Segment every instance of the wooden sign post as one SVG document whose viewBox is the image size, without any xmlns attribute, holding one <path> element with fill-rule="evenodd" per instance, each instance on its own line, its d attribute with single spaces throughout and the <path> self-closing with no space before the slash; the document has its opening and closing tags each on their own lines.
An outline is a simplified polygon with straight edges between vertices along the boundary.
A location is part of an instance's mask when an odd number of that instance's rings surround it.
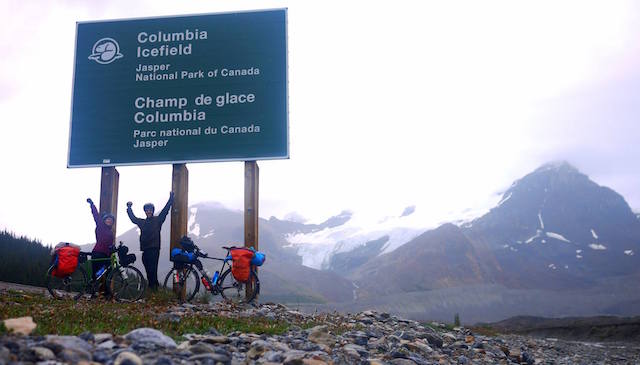
<svg viewBox="0 0 640 365">
<path fill-rule="evenodd" d="M 118 193 L 119 183 L 119 174 L 115 167 L 102 167 L 100 196 L 99 209 L 100 214 L 109 213 L 114 216 L 114 220 L 112 228 L 114 236 L 116 236 L 117 212 Z"/>
<path fill-rule="evenodd" d="M 258 239 L 259 199 L 259 169 L 256 161 L 245 161 L 245 177 L 244 200 L 244 229 L 245 233 L 244 242 L 244 246 L 248 248 L 252 246 L 255 250 L 259 249 Z M 246 289 L 247 291 L 247 297 L 254 289 L 250 282 Z"/>
<path fill-rule="evenodd" d="M 171 211 L 170 245 L 169 256 L 172 249 L 178 247 L 181 238 L 185 235 L 187 235 L 188 213 L 188 172 L 186 164 L 173 164 L 172 181 L 172 191 L 174 194 L 174 199 Z M 183 301 L 186 294 L 186 287 L 183 287 L 181 293 L 177 293 Z"/>
</svg>

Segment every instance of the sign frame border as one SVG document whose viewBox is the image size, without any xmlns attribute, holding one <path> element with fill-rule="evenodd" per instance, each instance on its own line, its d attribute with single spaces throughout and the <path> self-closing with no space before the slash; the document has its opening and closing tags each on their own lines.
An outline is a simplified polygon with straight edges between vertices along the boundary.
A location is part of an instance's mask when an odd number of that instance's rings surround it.
<svg viewBox="0 0 640 365">
<path fill-rule="evenodd" d="M 227 162 L 256 161 L 262 161 L 290 159 L 290 135 L 289 112 L 289 56 L 288 45 L 289 41 L 288 32 L 288 7 L 280 8 L 256 9 L 250 10 L 213 12 L 207 13 L 172 15 L 160 16 L 138 17 L 82 21 L 76 21 L 74 44 L 74 51 L 71 94 L 71 103 L 69 122 L 69 133 L 67 155 L 67 168 L 107 167 L 118 166 L 134 166 L 198 163 Z M 235 158 L 213 159 L 184 160 L 164 161 L 140 162 L 111 163 L 93 164 L 71 164 L 71 147 L 74 99 L 75 79 L 76 74 L 78 26 L 81 24 L 88 24 L 112 22 L 139 20 L 161 19 L 191 17 L 228 14 L 242 14 L 262 12 L 267 12 L 269 11 L 284 11 L 285 41 L 285 88 L 286 124 L 286 153 L 281 156 L 258 157 L 249 159 Z"/>
</svg>

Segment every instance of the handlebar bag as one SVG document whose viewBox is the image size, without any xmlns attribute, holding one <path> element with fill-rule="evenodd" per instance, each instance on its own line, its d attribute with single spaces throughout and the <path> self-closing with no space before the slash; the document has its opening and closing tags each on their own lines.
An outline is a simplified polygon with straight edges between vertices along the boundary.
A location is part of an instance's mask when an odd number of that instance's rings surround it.
<svg viewBox="0 0 640 365">
<path fill-rule="evenodd" d="M 55 259 L 54 268 L 51 275 L 62 278 L 71 275 L 76 269 L 78 265 L 78 260 L 80 253 L 80 247 L 69 243 L 61 243 L 55 246 L 54 253 Z"/>
<path fill-rule="evenodd" d="M 179 248 L 175 248 L 171 250 L 170 260 L 173 262 L 184 263 L 192 263 L 196 260 L 196 256 L 194 253 L 188 252 L 186 250 Z"/>
<path fill-rule="evenodd" d="M 239 248 L 231 250 L 232 262 L 232 274 L 237 281 L 241 282 L 245 282 L 249 280 L 251 265 L 251 261 L 255 255 L 253 251 L 243 248 Z"/>
</svg>

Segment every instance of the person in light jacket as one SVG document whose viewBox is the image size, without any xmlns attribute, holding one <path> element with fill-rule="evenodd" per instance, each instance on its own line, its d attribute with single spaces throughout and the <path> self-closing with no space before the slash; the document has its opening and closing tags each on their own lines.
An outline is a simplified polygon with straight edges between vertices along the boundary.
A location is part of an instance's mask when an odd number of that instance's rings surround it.
<svg viewBox="0 0 640 365">
<path fill-rule="evenodd" d="M 132 222 L 140 228 L 140 248 L 142 252 L 142 261 L 146 271 L 148 283 L 151 290 L 156 290 L 159 285 L 157 274 L 159 256 L 161 244 L 160 234 L 162 225 L 164 222 L 171 206 L 175 195 L 171 191 L 169 199 L 160 213 L 156 216 L 154 215 L 155 209 L 153 203 L 146 203 L 143 208 L 147 219 L 138 218 L 133 214 L 132 207 L 132 202 L 127 202 L 127 213 Z"/>
</svg>

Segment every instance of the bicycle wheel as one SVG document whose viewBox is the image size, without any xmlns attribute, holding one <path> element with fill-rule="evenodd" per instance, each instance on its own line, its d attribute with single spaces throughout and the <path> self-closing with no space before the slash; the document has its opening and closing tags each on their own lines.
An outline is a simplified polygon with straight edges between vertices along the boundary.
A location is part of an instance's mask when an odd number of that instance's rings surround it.
<svg viewBox="0 0 640 365">
<path fill-rule="evenodd" d="M 65 297 L 76 300 L 84 294 L 88 285 L 87 276 L 85 270 L 79 265 L 72 274 L 65 277 L 57 277 L 52 274 L 54 268 L 52 265 L 47 272 L 46 281 L 46 287 L 50 294 L 56 299 L 61 299 Z"/>
<path fill-rule="evenodd" d="M 195 269 L 189 265 L 184 268 L 172 268 L 166 276 L 164 282 L 164 288 L 177 292 L 185 288 L 185 301 L 191 301 L 199 290 L 200 283 L 199 276 Z M 178 277 L 175 276 L 177 271 Z"/>
<path fill-rule="evenodd" d="M 107 280 L 109 293 L 118 301 L 127 302 L 132 302 L 140 299 L 144 294 L 147 285 L 143 275 L 138 269 L 132 266 L 125 267 L 120 267 L 110 272 Z"/>
<path fill-rule="evenodd" d="M 250 276 L 248 282 L 240 282 L 235 279 L 232 274 L 231 269 L 227 269 L 222 275 L 219 280 L 219 289 L 222 296 L 225 300 L 236 303 L 249 303 L 255 299 L 260 289 L 260 284 L 257 275 L 254 270 L 251 270 Z M 248 285 L 250 285 L 255 289 L 251 291 L 249 298 L 246 294 Z"/>
</svg>

